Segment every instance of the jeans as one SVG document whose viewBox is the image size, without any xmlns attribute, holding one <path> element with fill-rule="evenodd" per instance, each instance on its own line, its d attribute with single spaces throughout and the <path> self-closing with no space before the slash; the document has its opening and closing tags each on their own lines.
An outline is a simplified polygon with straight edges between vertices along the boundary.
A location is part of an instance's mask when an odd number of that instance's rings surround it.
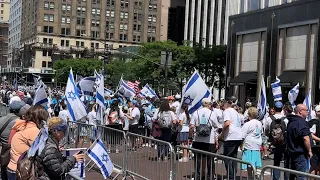
<svg viewBox="0 0 320 180">
<path fill-rule="evenodd" d="M 169 152 L 169 146 L 165 144 L 161 143 L 159 143 L 158 146 L 158 157 L 162 158 L 163 156 L 167 157 Z M 171 138 L 171 128 L 161 128 L 162 132 L 162 137 L 159 138 L 155 138 L 166 142 L 169 142 L 170 144 Z"/>
<path fill-rule="evenodd" d="M 203 155 L 199 153 L 195 153 L 195 157 L 194 166 L 196 168 L 195 177 L 194 179 L 196 180 L 205 179 L 214 179 L 215 171 L 215 165 L 214 158 L 209 156 Z M 212 153 L 216 153 L 215 144 L 211 144 L 202 142 L 198 142 L 194 141 L 192 146 L 193 148 Z M 205 161 L 206 163 L 206 164 L 204 163 Z"/>
<path fill-rule="evenodd" d="M 283 157 L 284 159 L 284 168 L 289 168 L 289 164 L 288 153 L 287 154 L 286 149 L 285 145 L 277 147 L 276 146 L 273 150 L 274 154 L 274 164 L 272 165 L 280 167 L 281 161 Z M 278 170 L 273 170 L 273 180 L 280 180 L 280 171 Z M 288 173 L 284 173 L 284 179 L 287 180 L 288 180 Z"/>
<path fill-rule="evenodd" d="M 238 149 L 242 142 L 241 140 L 234 140 L 230 141 L 225 141 L 223 144 L 224 152 L 223 150 L 223 155 L 226 156 L 230 157 L 237 158 Z M 237 170 L 237 163 L 229 160 L 225 160 L 225 164 L 226 170 L 228 173 L 228 179 L 232 179 L 232 180 L 236 178 Z"/>
<path fill-rule="evenodd" d="M 8 168 L 7 167 L 7 172 L 8 180 L 16 180 L 16 172 Z"/>
<path fill-rule="evenodd" d="M 1 179 L 7 180 L 8 179 L 7 172 L 7 167 L 1 167 Z"/>
<path fill-rule="evenodd" d="M 291 161 L 291 169 L 294 170 L 302 172 L 307 172 L 307 159 L 308 157 L 306 155 L 298 153 L 290 153 Z M 297 180 L 307 180 L 307 178 L 302 176 L 299 176 L 295 179 Z M 294 180 L 295 178 L 295 175 L 290 175 L 290 180 Z"/>
</svg>

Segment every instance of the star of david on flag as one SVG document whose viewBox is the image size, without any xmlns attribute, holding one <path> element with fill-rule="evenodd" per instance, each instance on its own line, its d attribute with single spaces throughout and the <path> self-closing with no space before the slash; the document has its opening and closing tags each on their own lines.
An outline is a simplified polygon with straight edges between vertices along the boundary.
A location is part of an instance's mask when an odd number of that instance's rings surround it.
<svg viewBox="0 0 320 180">
<path fill-rule="evenodd" d="M 88 150 L 88 155 L 91 159 L 97 165 L 105 179 L 109 177 L 112 174 L 114 166 L 111 161 L 106 149 L 103 143 L 100 139 L 97 139 Z"/>
<path fill-rule="evenodd" d="M 75 93 L 71 91 L 72 92 L 68 92 L 68 96 L 69 94 L 68 99 L 69 97 L 72 101 L 76 99 L 76 97 Z"/>
<path fill-rule="evenodd" d="M 197 71 L 195 71 L 187 83 L 184 90 L 183 91 L 183 98 L 182 98 L 184 102 L 182 103 L 187 103 L 185 104 L 189 105 L 189 113 L 191 114 L 199 109 L 202 105 L 202 100 L 203 98 L 207 98 L 211 96 L 209 89 Z"/>
</svg>

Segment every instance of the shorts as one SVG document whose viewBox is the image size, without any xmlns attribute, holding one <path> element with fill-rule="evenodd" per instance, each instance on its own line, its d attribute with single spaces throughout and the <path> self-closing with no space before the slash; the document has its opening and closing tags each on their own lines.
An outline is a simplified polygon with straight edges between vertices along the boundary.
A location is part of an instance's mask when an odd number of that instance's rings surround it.
<svg viewBox="0 0 320 180">
<path fill-rule="evenodd" d="M 180 132 L 177 137 L 177 141 L 179 142 L 183 142 L 188 141 L 189 136 L 189 132 Z"/>
<path fill-rule="evenodd" d="M 261 154 L 259 150 L 251 150 L 245 149 L 243 152 L 242 159 L 243 161 L 251 163 L 256 168 L 260 168 L 262 167 Z M 247 168 L 247 164 L 242 164 L 242 169 L 246 169 Z"/>
<path fill-rule="evenodd" d="M 137 124 L 133 125 L 130 125 L 129 128 L 129 132 L 140 135 L 140 131 L 141 132 L 139 128 L 139 125 Z"/>
</svg>

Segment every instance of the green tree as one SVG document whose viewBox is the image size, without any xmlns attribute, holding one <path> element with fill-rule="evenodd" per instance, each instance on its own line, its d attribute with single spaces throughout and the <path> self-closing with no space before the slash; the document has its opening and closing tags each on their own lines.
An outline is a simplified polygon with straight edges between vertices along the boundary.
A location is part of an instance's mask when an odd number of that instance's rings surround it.
<svg viewBox="0 0 320 180">
<path fill-rule="evenodd" d="M 55 61 L 53 65 L 53 69 L 55 70 L 55 78 L 57 82 L 67 82 L 68 77 L 70 69 L 71 68 L 72 68 L 74 76 L 77 74 L 85 77 L 94 75 L 94 70 L 98 71 L 102 68 L 102 64 L 101 60 L 93 59 L 67 59 L 65 60 L 61 60 Z"/>
</svg>

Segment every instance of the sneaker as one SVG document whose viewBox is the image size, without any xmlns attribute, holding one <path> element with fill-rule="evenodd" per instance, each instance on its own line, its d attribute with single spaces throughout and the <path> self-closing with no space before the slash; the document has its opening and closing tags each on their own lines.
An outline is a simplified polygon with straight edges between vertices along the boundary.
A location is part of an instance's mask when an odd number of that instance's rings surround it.
<svg viewBox="0 0 320 180">
<path fill-rule="evenodd" d="M 168 161 L 168 157 L 164 157 L 164 162 L 167 162 Z"/>
<path fill-rule="evenodd" d="M 119 152 L 119 149 L 116 149 L 116 154 L 120 153 Z"/>
</svg>

